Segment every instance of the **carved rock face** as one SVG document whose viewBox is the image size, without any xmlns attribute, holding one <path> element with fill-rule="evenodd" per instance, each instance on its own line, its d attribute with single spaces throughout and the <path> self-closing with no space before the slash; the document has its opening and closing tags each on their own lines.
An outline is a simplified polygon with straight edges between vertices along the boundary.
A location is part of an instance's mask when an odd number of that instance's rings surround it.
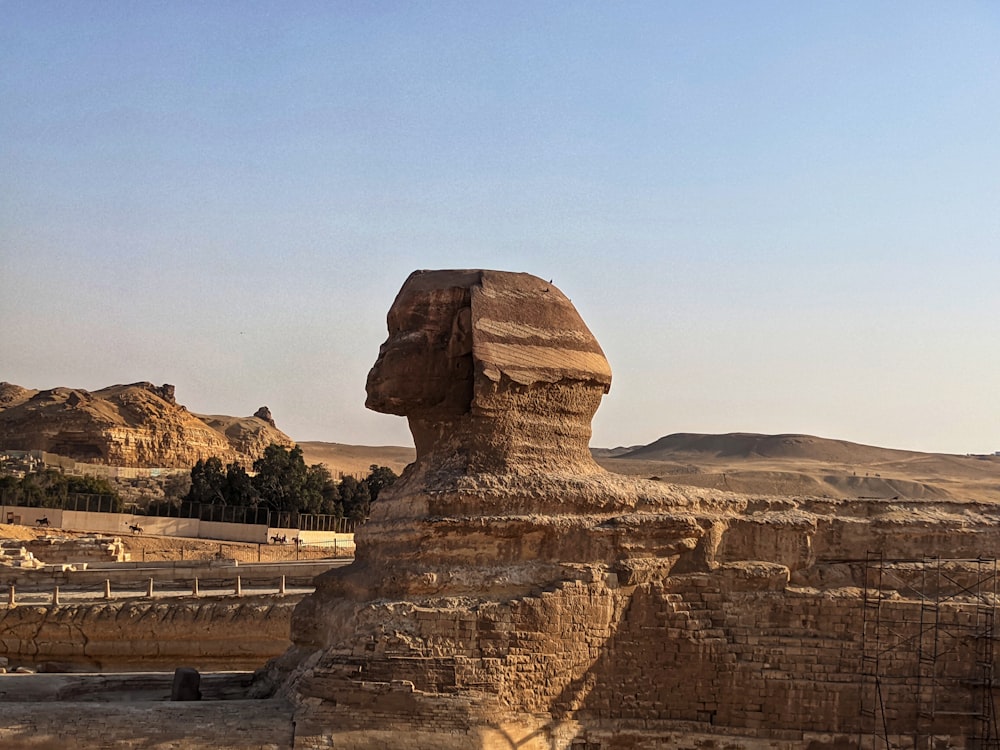
<svg viewBox="0 0 1000 750">
<path fill-rule="evenodd" d="M 469 411 L 472 395 L 472 363 L 470 289 L 479 279 L 478 271 L 453 271 L 449 272 L 417 272 L 411 275 L 398 294 L 387 316 L 389 336 L 380 349 L 379 356 L 368 377 L 366 406 L 376 411 L 406 416 L 435 415 L 456 416 Z"/>
<path fill-rule="evenodd" d="M 368 378 L 366 405 L 374 410 L 408 417 L 417 450 L 418 462 L 432 462 L 465 471 L 513 469 L 518 464 L 535 464 L 547 456 L 562 461 L 592 463 L 587 450 L 591 420 L 602 396 L 610 387 L 611 373 L 604 354 L 571 303 L 556 287 L 529 274 L 479 270 L 415 271 L 403 285 L 387 316 L 389 335 Z"/>
<path fill-rule="evenodd" d="M 367 407 L 408 417 L 418 459 L 405 470 L 399 482 L 381 494 L 367 523 L 356 532 L 356 565 L 332 577 L 317 590 L 317 600 L 347 595 L 360 601 L 371 596 L 464 594 L 490 589 L 494 594 L 548 583 L 566 576 L 565 565 L 612 562 L 639 553 L 673 556 L 692 546 L 702 530 L 686 513 L 677 514 L 678 499 L 656 486 L 637 485 L 635 480 L 608 474 L 596 464 L 589 451 L 592 418 L 610 384 L 611 371 L 600 347 L 570 301 L 553 285 L 528 274 L 480 270 L 416 271 L 404 283 L 387 316 L 389 335 L 369 376 Z M 630 516 L 642 507 L 652 522 L 637 530 Z M 319 627 L 327 618 L 310 614 L 299 621 Z"/>
</svg>

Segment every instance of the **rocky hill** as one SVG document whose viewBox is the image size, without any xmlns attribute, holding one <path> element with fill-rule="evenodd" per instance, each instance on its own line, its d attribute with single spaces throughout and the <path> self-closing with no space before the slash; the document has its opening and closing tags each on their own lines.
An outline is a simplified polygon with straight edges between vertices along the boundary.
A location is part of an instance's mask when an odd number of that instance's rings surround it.
<svg viewBox="0 0 1000 750">
<path fill-rule="evenodd" d="M 749 433 L 708 434 L 679 433 L 667 435 L 647 445 L 593 451 L 600 464 L 611 471 L 655 477 L 669 483 L 740 492 L 790 496 L 823 496 L 841 498 L 945 498 L 1000 502 L 1000 456 L 986 455 L 965 456 L 890 449 L 801 434 L 764 435 Z"/>
<path fill-rule="evenodd" d="M 248 464 L 261 455 L 268 444 L 275 443 L 290 446 L 294 442 L 276 427 L 268 409 L 264 406 L 252 417 L 203 416 L 192 413 L 176 402 L 173 385 L 156 386 L 148 382 L 112 386 L 91 392 L 82 389 L 62 387 L 39 391 L 4 382 L 0 386 L 0 450 L 39 450 L 70 457 L 78 461 L 130 467 L 189 467 L 200 459 L 218 455 L 225 463 L 236 461 Z"/>
</svg>

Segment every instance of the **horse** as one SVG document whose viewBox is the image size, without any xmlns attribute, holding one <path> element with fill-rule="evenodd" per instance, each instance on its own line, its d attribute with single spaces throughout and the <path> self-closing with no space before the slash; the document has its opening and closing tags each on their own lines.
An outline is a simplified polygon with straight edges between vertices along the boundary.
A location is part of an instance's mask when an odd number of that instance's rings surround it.
<svg viewBox="0 0 1000 750">
<path fill-rule="evenodd" d="M 287 536 L 285 535 L 279 536 L 274 534 L 271 538 L 271 542 L 275 544 L 287 544 Z"/>
<path fill-rule="evenodd" d="M 36 520 L 36 525 L 40 527 L 50 527 L 50 523 L 46 515 L 43 517 Z"/>
<path fill-rule="evenodd" d="M 134 534 L 142 534 L 143 532 L 142 527 L 136 524 L 130 524 L 129 527 L 130 531 Z"/>
</svg>

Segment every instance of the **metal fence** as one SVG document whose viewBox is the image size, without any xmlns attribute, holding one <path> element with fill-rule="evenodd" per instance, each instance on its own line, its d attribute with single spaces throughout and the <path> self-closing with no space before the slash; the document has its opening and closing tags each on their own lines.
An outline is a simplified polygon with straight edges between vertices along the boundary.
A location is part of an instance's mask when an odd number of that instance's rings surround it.
<svg viewBox="0 0 1000 750">
<path fill-rule="evenodd" d="M 167 506 L 166 511 L 154 514 L 160 516 L 187 518 L 196 518 L 203 521 L 265 525 L 270 528 L 293 529 L 339 533 L 353 533 L 357 525 L 355 521 L 346 518 L 322 514 L 309 514 L 285 511 L 275 511 L 259 507 L 210 505 L 197 503 L 182 503 L 176 506 Z"/>
<path fill-rule="evenodd" d="M 7 505 L 16 505 L 24 507 L 38 507 L 74 511 L 111 513 L 122 512 L 121 502 L 111 495 L 88 494 L 82 493 L 70 493 L 65 497 L 60 498 L 44 497 L 25 497 L 16 490 L 5 490 L 0 492 L 0 504 Z"/>
</svg>

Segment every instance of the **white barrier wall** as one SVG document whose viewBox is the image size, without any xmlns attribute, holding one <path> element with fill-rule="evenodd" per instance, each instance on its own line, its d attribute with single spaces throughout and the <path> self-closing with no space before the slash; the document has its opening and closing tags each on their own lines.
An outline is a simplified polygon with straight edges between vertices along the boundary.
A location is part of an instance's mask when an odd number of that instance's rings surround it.
<svg viewBox="0 0 1000 750">
<path fill-rule="evenodd" d="M 131 522 L 140 526 L 145 534 L 198 538 L 199 534 L 199 528 L 201 523 L 198 519 L 178 518 L 170 518 L 147 516 L 131 516 Z"/>
<path fill-rule="evenodd" d="M 0 510 L 0 537 L 3 537 L 2 524 L 12 522 L 30 526 L 36 525 L 38 519 L 48 517 L 50 528 L 61 528 L 66 530 L 117 535 L 129 534 L 131 525 L 140 526 L 145 534 L 186 537 L 238 542 L 263 543 L 268 541 L 268 526 L 202 521 L 198 519 L 167 518 L 119 513 L 102 513 L 1 505 Z M 293 530 L 293 534 L 289 534 L 290 541 L 297 530 Z"/>
<path fill-rule="evenodd" d="M 0 523 L 17 523 L 22 525 L 35 526 L 40 518 L 47 518 L 51 527 L 61 527 L 63 511 L 58 509 L 38 508 L 32 508 L 16 506 L 0 506 Z"/>
<path fill-rule="evenodd" d="M 81 511 L 62 511 L 59 527 L 79 531 L 114 534 L 118 535 L 128 532 L 127 526 L 132 518 L 131 514 L 85 512 Z"/>
<path fill-rule="evenodd" d="M 263 543 L 267 541 L 268 526 L 264 525 L 238 524 L 230 523 L 201 521 L 198 536 L 202 538 L 223 539 L 230 541 L 257 543 Z"/>
</svg>

